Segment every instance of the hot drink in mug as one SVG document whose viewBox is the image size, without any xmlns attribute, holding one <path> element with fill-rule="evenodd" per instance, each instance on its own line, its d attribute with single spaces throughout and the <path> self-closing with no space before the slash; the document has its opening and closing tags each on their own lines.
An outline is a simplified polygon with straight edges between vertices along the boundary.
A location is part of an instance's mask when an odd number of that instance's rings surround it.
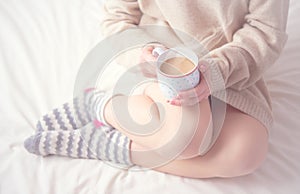
<svg viewBox="0 0 300 194">
<path fill-rule="evenodd" d="M 152 53 L 158 54 L 157 65 L 157 78 L 161 89 L 164 95 L 167 99 L 171 99 L 176 97 L 179 91 L 191 89 L 195 87 L 199 83 L 200 79 L 200 73 L 198 69 L 198 58 L 196 54 L 188 48 L 182 47 L 170 48 L 172 49 L 163 50 L 160 48 L 155 48 Z"/>
</svg>

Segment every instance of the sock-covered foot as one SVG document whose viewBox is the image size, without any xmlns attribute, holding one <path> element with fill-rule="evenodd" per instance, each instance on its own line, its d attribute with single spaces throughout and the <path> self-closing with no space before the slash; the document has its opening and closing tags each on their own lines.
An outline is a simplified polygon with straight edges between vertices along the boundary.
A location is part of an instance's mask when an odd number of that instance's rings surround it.
<svg viewBox="0 0 300 194">
<path fill-rule="evenodd" d="M 40 155 L 39 150 L 39 146 L 41 137 L 41 133 L 37 133 L 37 134 L 30 137 L 25 140 L 24 145 L 24 146 L 28 152 L 35 154 Z"/>
<path fill-rule="evenodd" d="M 129 138 L 123 135 L 123 134 L 116 130 L 106 126 L 99 127 L 95 127 L 93 123 L 90 123 L 80 129 L 76 130 L 68 131 L 46 131 L 40 132 L 33 136 L 27 139 L 24 143 L 25 148 L 31 153 L 44 156 L 51 155 L 56 155 L 67 156 L 75 158 L 79 158 L 100 159 L 100 160 L 113 162 L 119 164 L 132 165 L 130 158 L 130 152 L 129 148 L 130 142 Z"/>
</svg>

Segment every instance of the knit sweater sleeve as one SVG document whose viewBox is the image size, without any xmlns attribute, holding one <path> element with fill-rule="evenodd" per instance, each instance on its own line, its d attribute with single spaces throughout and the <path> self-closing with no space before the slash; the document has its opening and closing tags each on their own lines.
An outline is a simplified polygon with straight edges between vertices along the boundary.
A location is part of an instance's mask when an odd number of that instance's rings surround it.
<svg viewBox="0 0 300 194">
<path fill-rule="evenodd" d="M 212 51 L 206 56 L 203 58 L 209 58 L 210 63 L 211 77 L 212 81 L 211 90 L 214 91 L 230 87 L 239 91 L 244 89 L 250 86 L 260 79 L 265 71 L 272 65 L 279 56 L 287 39 L 286 26 L 289 0 L 274 0 L 270 1 L 260 0 L 249 0 L 248 13 L 244 19 L 245 22 L 242 28 L 238 30 L 234 33 L 232 42 L 230 42 Z M 220 72 L 219 74 L 215 72 Z"/>
<path fill-rule="evenodd" d="M 103 36 L 107 37 L 119 33 L 126 31 L 126 34 L 130 35 L 135 37 L 128 37 L 130 38 L 134 38 L 136 42 L 141 42 L 145 43 L 150 42 L 155 42 L 156 40 L 144 31 L 144 29 L 139 27 L 140 20 L 143 14 L 140 9 L 137 0 L 109 0 L 105 2 L 103 8 L 104 14 L 104 18 L 101 24 Z"/>
</svg>

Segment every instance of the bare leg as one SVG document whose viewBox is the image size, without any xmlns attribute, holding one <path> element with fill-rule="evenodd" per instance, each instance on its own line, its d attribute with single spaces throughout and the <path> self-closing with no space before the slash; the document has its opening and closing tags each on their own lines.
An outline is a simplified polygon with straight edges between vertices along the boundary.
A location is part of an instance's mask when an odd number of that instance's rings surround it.
<svg viewBox="0 0 300 194">
<path fill-rule="evenodd" d="M 268 136 L 267 129 L 257 120 L 228 105 L 225 121 L 219 137 L 214 145 L 206 155 L 200 156 L 185 160 L 174 160 L 171 162 L 154 170 L 180 176 L 195 178 L 226 177 L 232 177 L 245 175 L 251 173 L 261 165 L 265 158 L 268 148 Z M 143 165 L 139 163 L 139 158 L 132 157 L 133 163 Z M 131 145 L 139 148 L 139 145 L 133 144 Z"/>
<path fill-rule="evenodd" d="M 224 177 L 231 177 L 244 175 L 252 172 L 260 166 L 266 155 L 268 144 L 268 137 L 267 130 L 260 122 L 253 118 L 228 105 L 225 119 L 220 136 L 209 152 L 203 156 L 195 156 L 189 159 L 175 159 L 164 165 L 156 168 L 154 170 L 180 176 L 195 178 Z M 176 107 L 165 104 L 165 110 L 171 112 L 166 113 L 166 117 L 170 116 L 170 124 L 163 127 L 156 133 L 150 136 L 142 137 L 131 133 L 122 127 L 114 115 L 112 109 L 112 105 L 108 104 L 106 110 L 106 120 L 131 139 L 133 144 L 131 145 L 132 153 L 131 158 L 133 163 L 142 166 L 148 166 L 147 161 L 136 152 L 136 150 L 147 151 L 151 148 L 161 146 L 166 142 L 162 142 L 165 138 L 172 137 L 177 131 L 172 131 L 172 125 L 176 126 L 176 115 L 178 115 L 178 107 Z M 133 117 L 141 123 L 150 121 L 153 116 L 160 120 L 159 109 L 155 109 L 156 113 L 151 116 L 146 110 L 150 110 L 153 103 L 153 97 L 158 102 L 160 98 L 160 94 L 155 93 L 155 85 L 150 89 L 152 98 L 141 96 L 130 97 L 128 100 L 130 105 L 135 104 L 139 106 L 130 106 L 129 110 Z M 203 137 L 203 131 L 209 126 L 210 116 L 209 103 L 205 101 L 200 104 L 201 113 L 199 126 L 188 147 L 181 155 L 186 156 L 193 156 Z M 146 90 L 146 94 L 150 94 Z M 123 100 L 119 99 L 121 103 L 125 98 Z M 135 107 L 137 109 L 130 109 Z M 132 104 L 130 102 L 132 99 Z"/>
<path fill-rule="evenodd" d="M 209 125 L 211 116 L 209 104 L 208 100 L 204 101 L 198 105 L 195 106 L 183 107 L 174 106 L 167 103 L 160 90 L 157 84 L 152 84 L 145 90 L 145 95 L 133 96 L 120 96 L 116 97 L 107 104 L 105 111 L 106 120 L 114 127 L 130 138 L 133 142 L 149 149 L 160 148 L 157 152 L 160 154 L 170 153 L 172 150 L 177 151 L 181 158 L 191 158 L 199 155 L 199 148 L 203 137 Z M 145 132 L 142 132 L 145 123 L 146 124 L 150 122 L 153 124 L 149 128 L 149 133 L 145 135 Z M 131 118 L 134 122 L 128 122 Z M 136 133 L 133 133 L 132 129 L 135 129 Z M 128 102 L 128 107 L 124 105 Z M 136 125 L 130 125 L 130 123 L 134 123 Z M 168 147 L 166 150 L 162 147 Z"/>
</svg>

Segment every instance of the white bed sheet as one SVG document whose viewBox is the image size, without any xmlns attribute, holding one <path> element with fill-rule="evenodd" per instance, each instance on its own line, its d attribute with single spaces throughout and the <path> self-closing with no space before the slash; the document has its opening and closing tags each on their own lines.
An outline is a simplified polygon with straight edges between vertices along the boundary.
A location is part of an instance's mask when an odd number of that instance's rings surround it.
<svg viewBox="0 0 300 194">
<path fill-rule="evenodd" d="M 27 153 L 23 147 L 23 140 L 33 133 L 36 120 L 42 114 L 71 98 L 76 75 L 82 61 L 88 52 L 101 39 L 99 22 L 101 18 L 101 0 L 0 0 L 0 92 L 0 194 L 14 194 L 21 193 L 26 194 L 41 193 L 45 194 L 62 193 L 131 193 L 184 193 L 197 194 L 201 193 L 220 194 L 228 193 L 235 194 L 279 194 L 283 193 L 294 194 L 300 193 L 300 150 L 300 119 L 300 69 L 299 65 L 300 35 L 300 2 L 296 0 L 291 0 L 288 28 L 289 39 L 283 54 L 280 59 L 267 74 L 266 78 L 273 100 L 275 123 L 270 135 L 270 150 L 263 166 L 253 174 L 239 178 L 223 179 L 216 178 L 203 180 L 183 178 L 152 171 L 133 172 L 116 169 L 100 161 L 74 159 L 59 157 L 51 157 L 43 158 Z M 111 73 L 117 74 L 123 70 L 116 67 Z"/>
</svg>

